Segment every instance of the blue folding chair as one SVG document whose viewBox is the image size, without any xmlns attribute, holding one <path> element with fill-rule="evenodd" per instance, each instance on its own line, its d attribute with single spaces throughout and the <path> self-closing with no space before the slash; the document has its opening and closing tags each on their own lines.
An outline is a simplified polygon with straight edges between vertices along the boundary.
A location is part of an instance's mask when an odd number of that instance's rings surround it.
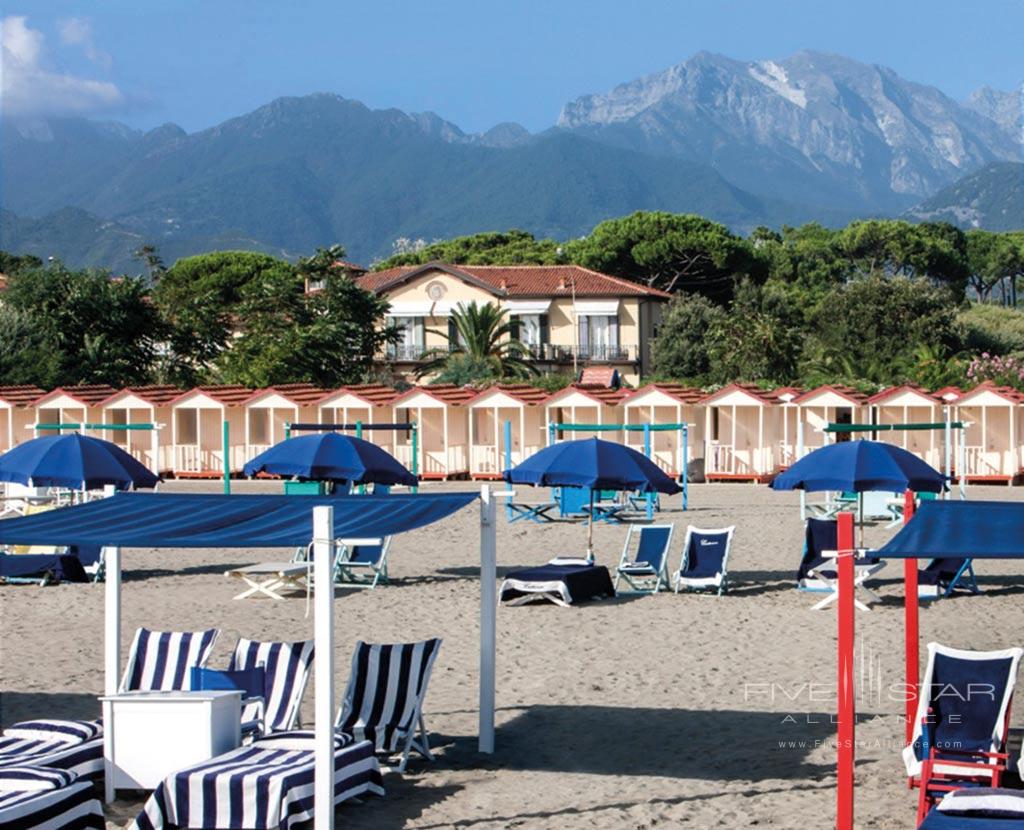
<svg viewBox="0 0 1024 830">
<path fill-rule="evenodd" d="M 698 590 L 716 590 L 719 596 L 726 592 L 728 584 L 728 559 L 735 526 L 718 529 L 703 529 L 690 526 L 687 531 L 680 567 L 674 578 L 674 589 L 677 594 L 681 589 Z"/>
<path fill-rule="evenodd" d="M 674 525 L 670 524 L 661 525 L 630 525 L 627 534 L 619 564 L 616 571 L 615 588 L 617 593 L 620 579 L 625 579 L 634 592 L 657 593 L 663 582 L 667 588 L 669 582 L 668 565 L 668 557 Z M 635 554 L 631 555 L 634 537 L 638 537 L 635 546 Z"/>
<path fill-rule="evenodd" d="M 358 544 L 342 545 L 335 565 L 335 582 L 364 587 L 375 588 L 379 583 L 388 584 L 388 556 L 392 537 L 388 536 L 374 542 L 367 540 Z"/>
<path fill-rule="evenodd" d="M 920 600 L 931 600 L 948 597 L 958 589 L 973 594 L 981 594 L 973 568 L 972 559 L 968 558 L 945 557 L 933 559 L 918 573 L 918 596 Z"/>
</svg>

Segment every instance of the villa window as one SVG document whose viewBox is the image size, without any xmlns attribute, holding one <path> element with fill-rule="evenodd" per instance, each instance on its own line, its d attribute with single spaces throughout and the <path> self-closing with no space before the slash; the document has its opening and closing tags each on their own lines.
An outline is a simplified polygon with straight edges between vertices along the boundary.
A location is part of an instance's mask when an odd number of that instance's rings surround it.
<svg viewBox="0 0 1024 830">
<path fill-rule="evenodd" d="M 606 360 L 613 359 L 617 356 L 619 344 L 619 325 L 617 316 L 592 316 L 588 315 L 579 317 L 579 335 L 578 340 L 581 352 L 584 356 L 597 360 Z"/>
<path fill-rule="evenodd" d="M 420 317 L 388 317 L 388 323 L 400 329 L 401 336 L 397 343 L 388 346 L 388 356 L 393 359 L 406 360 L 418 359 L 425 349 L 424 330 L 424 319 Z"/>
<path fill-rule="evenodd" d="M 510 317 L 512 339 L 518 340 L 534 351 L 549 342 L 548 316 L 544 314 L 520 314 Z"/>
</svg>

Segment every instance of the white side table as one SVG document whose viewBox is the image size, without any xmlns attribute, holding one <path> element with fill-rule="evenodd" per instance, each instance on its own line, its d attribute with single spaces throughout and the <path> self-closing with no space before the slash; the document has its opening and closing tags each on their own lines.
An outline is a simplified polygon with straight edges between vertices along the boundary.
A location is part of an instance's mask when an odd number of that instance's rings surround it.
<svg viewBox="0 0 1024 830">
<path fill-rule="evenodd" d="M 170 773 L 201 762 L 240 746 L 241 690 L 216 691 L 167 691 L 129 692 L 100 698 L 104 716 L 106 793 L 108 801 L 112 800 L 116 789 L 155 789 Z"/>
</svg>

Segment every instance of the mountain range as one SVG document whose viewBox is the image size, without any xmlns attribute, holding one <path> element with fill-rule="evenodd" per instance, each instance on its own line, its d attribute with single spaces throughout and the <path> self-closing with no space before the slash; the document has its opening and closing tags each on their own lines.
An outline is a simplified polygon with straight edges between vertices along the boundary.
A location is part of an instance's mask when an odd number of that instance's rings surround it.
<svg viewBox="0 0 1024 830">
<path fill-rule="evenodd" d="M 283 99 L 191 135 L 171 123 L 143 133 L 120 124 L 77 118 L 22 120 L 6 118 L 0 126 L 1 248 L 63 257 L 68 263 L 137 270 L 130 253 L 144 241 L 156 245 L 166 258 L 227 246 L 260 250 L 291 257 L 334 242 L 345 244 L 352 259 L 368 260 L 387 255 L 396 237 L 430 239 L 515 226 L 558 239 L 581 235 L 603 219 L 644 208 L 701 213 L 743 231 L 755 226 L 818 220 L 830 225 L 869 215 L 959 216 L 954 209 L 926 205 L 965 176 L 988 170 L 986 203 L 1022 198 L 1003 182 L 1021 159 L 1021 93 L 981 89 L 959 104 L 936 89 L 907 81 L 889 69 L 823 53 L 801 52 L 783 61 L 742 62 L 702 52 L 676 67 L 565 104 L 556 125 L 536 135 L 510 122 L 473 135 L 435 114 L 373 109 L 331 93 Z M 990 221 L 981 208 L 959 220 L 968 225 Z M 1000 221 L 1014 222 L 1012 209 Z"/>
</svg>

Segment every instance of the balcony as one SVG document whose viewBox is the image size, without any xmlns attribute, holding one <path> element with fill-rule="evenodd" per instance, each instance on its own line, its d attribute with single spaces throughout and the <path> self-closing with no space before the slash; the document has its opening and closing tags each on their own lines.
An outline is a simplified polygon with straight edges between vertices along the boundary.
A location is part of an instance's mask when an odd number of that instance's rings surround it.
<svg viewBox="0 0 1024 830">
<path fill-rule="evenodd" d="M 639 361 L 639 347 L 630 345 L 601 345 L 581 346 L 546 344 L 528 344 L 529 357 L 534 361 L 548 363 L 571 364 L 575 358 L 577 362 L 600 362 L 634 363 Z M 415 345 L 398 344 L 387 346 L 383 357 L 389 361 L 402 362 L 420 362 L 427 347 Z M 442 346 L 430 348 L 445 348 Z"/>
</svg>

